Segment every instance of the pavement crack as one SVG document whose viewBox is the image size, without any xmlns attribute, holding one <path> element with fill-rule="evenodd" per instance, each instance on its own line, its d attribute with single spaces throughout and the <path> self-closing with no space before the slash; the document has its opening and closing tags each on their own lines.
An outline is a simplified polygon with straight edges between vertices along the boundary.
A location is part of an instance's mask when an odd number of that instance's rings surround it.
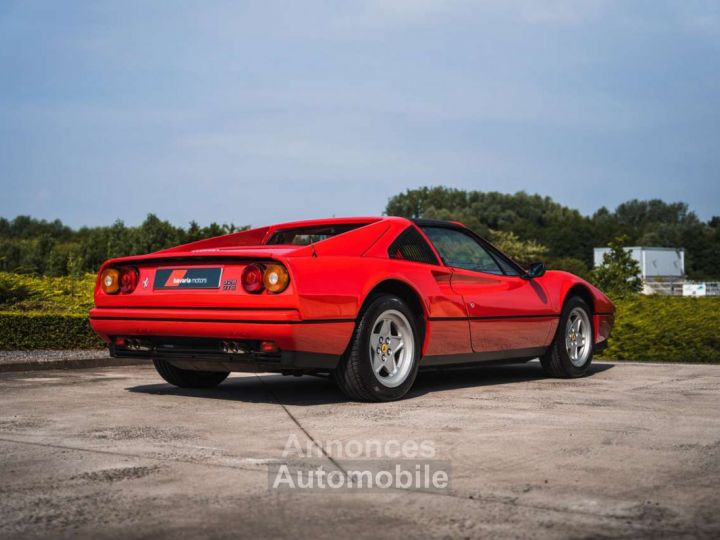
<svg viewBox="0 0 720 540">
<path fill-rule="evenodd" d="M 135 459 L 141 459 L 154 461 L 163 463 L 172 462 L 203 466 L 215 468 L 229 469 L 258 472 L 266 472 L 265 470 L 251 467 L 245 467 L 233 465 L 205 462 L 188 459 L 181 459 L 169 457 L 159 457 L 128 453 L 109 450 L 87 448 L 50 443 L 27 441 L 5 438 L 0 438 L 0 442 L 23 445 L 64 450 L 68 450 Z"/>
<path fill-rule="evenodd" d="M 348 473 L 344 467 L 340 465 L 340 463 L 328 453 L 324 447 L 319 443 L 292 413 L 287 407 L 278 397 L 272 389 L 263 379 L 260 375 L 256 375 L 257 378 L 261 383 L 268 394 L 274 402 L 280 406 L 291 420 L 334 466 L 344 474 L 348 478 Z"/>
</svg>

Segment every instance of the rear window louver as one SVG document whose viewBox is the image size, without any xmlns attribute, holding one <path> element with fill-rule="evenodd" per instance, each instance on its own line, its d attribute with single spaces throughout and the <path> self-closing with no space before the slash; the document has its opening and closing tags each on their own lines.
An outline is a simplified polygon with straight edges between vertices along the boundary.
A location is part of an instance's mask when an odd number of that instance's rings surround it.
<svg viewBox="0 0 720 540">
<path fill-rule="evenodd" d="M 411 226 L 398 236 L 398 237 L 390 246 L 388 250 L 388 254 L 391 258 L 431 264 L 438 264 L 437 258 L 428 244 L 415 227 Z"/>
</svg>

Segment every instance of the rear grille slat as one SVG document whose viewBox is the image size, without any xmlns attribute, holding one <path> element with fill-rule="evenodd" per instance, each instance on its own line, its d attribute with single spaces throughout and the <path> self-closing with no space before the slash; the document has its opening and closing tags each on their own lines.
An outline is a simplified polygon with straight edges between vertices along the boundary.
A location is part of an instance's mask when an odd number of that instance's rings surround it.
<svg viewBox="0 0 720 540">
<path fill-rule="evenodd" d="M 199 359 L 227 361 L 248 360 L 279 363 L 281 359 L 281 353 L 265 353 L 260 350 L 260 342 L 249 340 L 197 338 L 141 336 L 115 336 L 111 348 L 112 355 L 120 357 L 134 357 L 180 359 Z M 122 343 L 117 343 L 118 337 Z"/>
</svg>

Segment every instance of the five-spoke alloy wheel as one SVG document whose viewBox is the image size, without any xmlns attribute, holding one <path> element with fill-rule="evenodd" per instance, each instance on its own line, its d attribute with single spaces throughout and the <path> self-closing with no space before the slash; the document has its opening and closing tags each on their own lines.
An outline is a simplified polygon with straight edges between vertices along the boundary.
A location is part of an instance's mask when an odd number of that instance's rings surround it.
<svg viewBox="0 0 720 540">
<path fill-rule="evenodd" d="M 567 378 L 573 378 L 585 375 L 589 370 L 592 360 L 594 341 L 593 327 L 591 321 L 591 311 L 587 303 L 581 297 L 573 296 L 566 300 L 560 319 L 555 338 L 546 354 L 541 357 L 541 364 L 547 374 L 554 377 Z"/>
<path fill-rule="evenodd" d="M 592 332 L 588 314 L 582 307 L 576 307 L 571 310 L 565 326 L 565 343 L 566 351 L 573 365 L 577 367 L 581 367 L 585 364 L 592 349 Z"/>
<path fill-rule="evenodd" d="M 406 380 L 411 369 L 414 356 L 414 341 L 413 330 L 407 318 L 399 311 L 393 309 L 381 313 L 375 322 L 370 338 L 370 344 L 369 348 L 373 371 L 378 381 L 387 387 L 392 388 L 399 386 Z"/>
<path fill-rule="evenodd" d="M 383 294 L 372 298 L 364 309 L 357 326 L 349 349 L 333 373 L 333 378 L 344 393 L 354 399 L 365 401 L 391 401 L 403 397 L 411 387 L 417 374 L 421 344 L 417 317 L 403 300 L 393 295 Z"/>
</svg>

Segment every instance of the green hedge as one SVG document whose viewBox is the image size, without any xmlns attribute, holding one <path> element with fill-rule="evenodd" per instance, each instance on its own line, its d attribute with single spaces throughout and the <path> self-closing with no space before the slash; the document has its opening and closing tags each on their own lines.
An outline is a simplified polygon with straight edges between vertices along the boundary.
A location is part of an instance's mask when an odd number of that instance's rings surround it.
<svg viewBox="0 0 720 540">
<path fill-rule="evenodd" d="M 93 298 L 96 276 L 90 274 L 77 277 L 66 276 L 60 277 L 34 276 L 0 272 L 0 311 L 22 312 L 67 313 L 82 315 L 86 314 L 93 305 Z"/>
<path fill-rule="evenodd" d="M 694 298 L 657 296 L 638 296 L 616 301 L 617 312 L 609 346 L 602 354 L 602 358 L 640 361 L 659 361 L 693 363 L 720 363 L 720 297 Z"/>
<path fill-rule="evenodd" d="M 602 358 L 639 361 L 651 361 L 720 363 L 720 298 L 695 298 L 638 296 L 630 299 L 618 300 L 615 326 L 607 349 L 602 354 Z M 39 312 L 0 311 L 0 350 L 98 348 L 103 347 L 103 343 L 91 329 L 86 315 Z"/>
<path fill-rule="evenodd" d="M 45 349 L 87 349 L 102 348 L 104 344 L 91 329 L 87 315 L 65 314 L 53 314 L 33 312 L 0 312 L 0 350 Z"/>
</svg>

